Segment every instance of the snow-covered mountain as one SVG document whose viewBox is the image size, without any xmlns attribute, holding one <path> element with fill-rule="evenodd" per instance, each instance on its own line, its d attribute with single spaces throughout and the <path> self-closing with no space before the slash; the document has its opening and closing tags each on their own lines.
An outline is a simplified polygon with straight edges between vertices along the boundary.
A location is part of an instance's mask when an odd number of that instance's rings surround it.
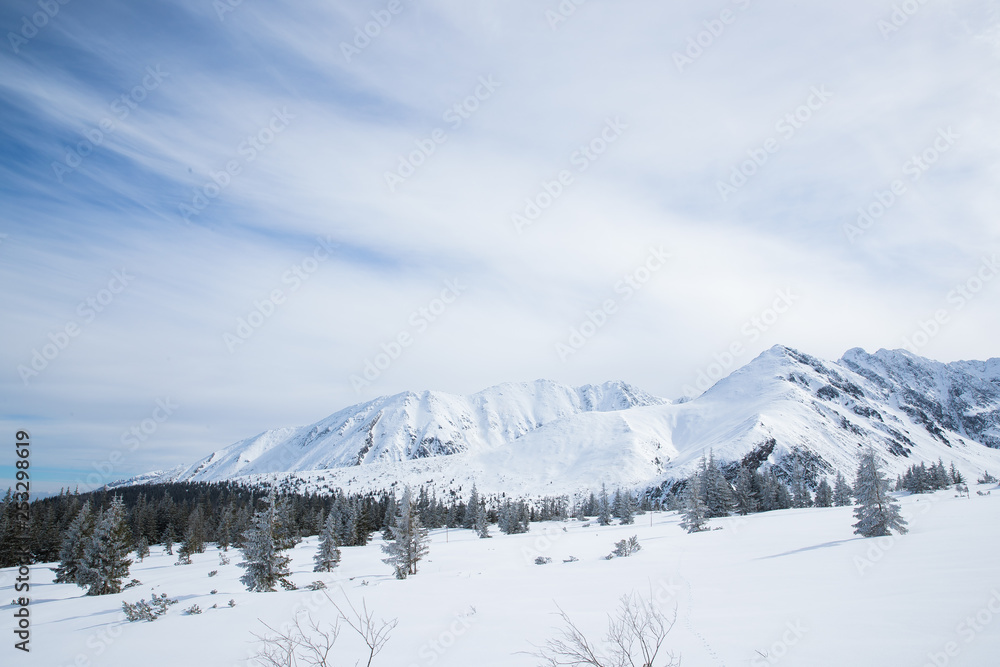
<svg viewBox="0 0 1000 667">
<path fill-rule="evenodd" d="M 536 495 L 583 491 L 600 486 L 655 487 L 686 476 L 710 449 L 722 463 L 778 466 L 779 470 L 800 464 L 812 475 L 853 474 L 859 449 L 871 443 L 882 454 L 892 475 L 919 461 L 955 463 L 964 473 L 977 475 L 984 469 L 1000 470 L 1000 359 L 943 364 L 900 351 L 850 349 L 839 362 L 823 361 L 786 347 L 776 345 L 693 400 L 677 403 L 655 397 L 620 381 L 574 388 L 546 381 L 499 385 L 467 397 L 434 392 L 403 393 L 352 406 L 309 426 L 268 431 L 220 450 L 193 465 L 135 479 L 129 482 L 285 479 L 302 489 L 383 489 L 398 484 L 427 485 L 441 490 L 467 488 L 475 481 L 484 492 Z"/>
</svg>

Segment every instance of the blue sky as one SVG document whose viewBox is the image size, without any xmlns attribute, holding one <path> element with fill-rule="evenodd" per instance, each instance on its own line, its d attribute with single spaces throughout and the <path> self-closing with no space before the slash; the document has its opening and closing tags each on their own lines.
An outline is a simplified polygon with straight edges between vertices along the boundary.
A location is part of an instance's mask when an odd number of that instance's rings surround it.
<svg viewBox="0 0 1000 667">
<path fill-rule="evenodd" d="M 730 371 L 777 342 L 833 359 L 852 347 L 899 348 L 907 341 L 922 355 L 942 360 L 997 357 L 998 287 L 990 272 L 998 247 L 1000 3 L 937 0 L 893 17 L 893 2 L 585 2 L 561 17 L 558 2 L 255 2 L 71 2 L 8 2 L 0 11 L 0 281 L 0 421 L 6 431 L 31 430 L 38 489 L 50 491 L 181 464 L 267 428 L 312 422 L 348 404 L 412 388 L 467 393 L 501 382 L 547 378 L 575 385 L 621 378 L 665 397 L 681 397 L 717 362 Z"/>
</svg>

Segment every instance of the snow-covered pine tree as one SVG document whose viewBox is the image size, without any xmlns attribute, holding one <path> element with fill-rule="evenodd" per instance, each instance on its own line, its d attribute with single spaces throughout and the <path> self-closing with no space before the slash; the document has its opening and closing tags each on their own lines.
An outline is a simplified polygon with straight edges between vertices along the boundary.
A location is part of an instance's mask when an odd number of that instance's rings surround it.
<svg viewBox="0 0 1000 667">
<path fill-rule="evenodd" d="M 173 545 L 175 542 L 175 532 L 172 524 L 168 524 L 164 532 L 163 542 L 165 549 L 165 554 L 169 555 L 173 555 Z"/>
<path fill-rule="evenodd" d="M 622 492 L 618 492 L 621 504 L 619 518 L 620 525 L 627 525 L 634 524 L 634 516 L 637 504 L 634 499 L 631 491 L 626 490 Z"/>
<path fill-rule="evenodd" d="M 201 506 L 196 506 L 189 516 L 187 527 L 184 534 L 183 545 L 187 550 L 189 554 L 198 553 L 203 553 L 205 549 L 206 532 L 203 512 Z"/>
<path fill-rule="evenodd" d="M 833 491 L 825 477 L 821 481 L 817 487 L 815 497 L 815 505 L 818 507 L 831 507 L 833 503 Z"/>
<path fill-rule="evenodd" d="M 462 525 L 463 528 L 472 529 L 477 527 L 480 509 L 479 496 L 476 486 L 474 482 L 471 492 L 470 498 L 466 510 Z"/>
<path fill-rule="evenodd" d="M 606 526 L 611 524 L 611 508 L 607 493 L 606 486 L 602 483 L 601 492 L 597 504 L 597 516 L 599 525 Z"/>
<path fill-rule="evenodd" d="M 55 570 L 56 576 L 53 583 L 79 583 L 77 578 L 80 563 L 83 558 L 86 547 L 93 533 L 95 525 L 95 517 L 91 510 L 89 499 L 81 507 L 67 529 L 61 545 L 59 557 L 61 561 Z"/>
<path fill-rule="evenodd" d="M 961 474 L 956 468 L 954 462 L 952 462 L 950 468 L 950 474 L 951 480 L 953 484 L 960 484 L 965 482 L 964 478 Z"/>
<path fill-rule="evenodd" d="M 854 515 L 859 521 L 853 525 L 856 534 L 866 537 L 890 536 L 892 528 L 903 534 L 907 533 L 906 522 L 900 515 L 898 502 L 888 493 L 889 481 L 882 473 L 880 461 L 873 448 L 869 447 L 861 454 L 854 491 L 860 505 L 854 509 Z"/>
<path fill-rule="evenodd" d="M 123 580 L 127 578 L 132 561 L 128 556 L 131 551 L 131 534 L 126 521 L 126 511 L 122 499 L 116 496 L 107 510 L 99 514 L 93 533 L 88 542 L 78 569 L 77 584 L 88 588 L 87 595 L 94 596 L 121 592 Z"/>
<path fill-rule="evenodd" d="M 742 465 L 739 469 L 735 483 L 734 496 L 736 504 L 736 510 L 739 514 L 744 515 L 760 511 L 760 503 L 757 491 L 755 487 L 754 472 Z"/>
<path fill-rule="evenodd" d="M 142 534 L 136 544 L 136 555 L 139 561 L 142 562 L 146 556 L 150 555 L 150 550 L 147 538 Z"/>
<path fill-rule="evenodd" d="M 476 523 L 474 527 L 479 538 L 483 539 L 492 537 L 489 532 L 488 527 L 487 512 L 484 505 L 479 507 L 479 510 L 476 515 Z"/>
<path fill-rule="evenodd" d="M 683 506 L 681 510 L 682 519 L 680 526 L 690 533 L 702 531 L 707 520 L 707 507 L 703 501 L 699 487 L 701 474 L 696 473 L 688 478 L 683 497 Z"/>
<path fill-rule="evenodd" d="M 243 533 L 241 550 L 245 560 L 238 565 L 246 570 L 239 580 L 252 592 L 268 592 L 276 590 L 275 585 L 279 584 L 285 589 L 295 589 L 294 585 L 288 580 L 289 572 L 288 565 L 290 558 L 282 553 L 289 545 L 279 537 L 284 530 L 279 524 L 278 501 L 273 490 L 265 499 L 266 506 L 255 513 L 250 522 L 249 528 Z"/>
<path fill-rule="evenodd" d="M 394 495 L 392 495 L 387 498 L 385 515 L 383 519 L 383 527 L 382 536 L 383 540 L 388 541 L 393 539 L 392 527 L 394 523 L 398 505 Z"/>
<path fill-rule="evenodd" d="M 946 489 L 951 485 L 950 476 L 944 465 L 942 460 L 939 458 L 936 469 L 934 471 L 934 481 L 936 489 Z"/>
<path fill-rule="evenodd" d="M 427 542 L 428 538 L 427 529 L 423 527 L 412 503 L 412 497 L 410 488 L 406 487 L 399 504 L 399 509 L 395 517 L 392 529 L 394 540 L 382 546 L 382 551 L 389 556 L 382 561 L 393 566 L 396 577 L 402 579 L 417 573 L 417 564 L 428 552 Z"/>
<path fill-rule="evenodd" d="M 705 503 L 709 517 L 725 517 L 731 514 L 734 503 L 732 489 L 727 481 L 714 457 L 714 452 L 710 451 L 707 463 L 703 460 L 702 485 L 704 494 L 703 499 Z"/>
<path fill-rule="evenodd" d="M 833 495 L 833 502 L 835 506 L 848 506 L 852 504 L 853 491 L 842 474 L 838 471 L 834 486 Z"/>
<path fill-rule="evenodd" d="M 812 506 L 813 500 L 807 486 L 805 471 L 801 463 L 797 461 L 792 471 L 791 482 L 792 506 L 796 508 L 803 508 Z"/>
<path fill-rule="evenodd" d="M 334 518 L 332 512 L 328 517 L 320 534 L 320 538 L 317 552 L 314 556 L 315 565 L 314 572 L 329 572 L 338 566 L 341 559 L 341 553 L 338 545 L 335 531 Z"/>
</svg>

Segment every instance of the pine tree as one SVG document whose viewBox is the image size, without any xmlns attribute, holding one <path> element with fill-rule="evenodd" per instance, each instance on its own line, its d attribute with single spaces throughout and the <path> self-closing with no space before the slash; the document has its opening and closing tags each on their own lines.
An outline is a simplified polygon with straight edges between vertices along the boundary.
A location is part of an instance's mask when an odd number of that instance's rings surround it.
<svg viewBox="0 0 1000 667">
<path fill-rule="evenodd" d="M 854 515 L 859 521 L 853 525 L 856 534 L 866 537 L 890 536 L 892 528 L 902 534 L 907 533 L 906 522 L 899 513 L 899 504 L 888 492 L 889 480 L 882 475 L 881 464 L 874 450 L 869 447 L 861 456 L 854 489 L 859 505 L 854 511 Z"/>
<path fill-rule="evenodd" d="M 487 516 L 487 512 L 485 506 L 481 506 L 476 515 L 476 520 L 475 529 L 479 538 L 482 539 L 493 537 L 489 534 Z"/>
<path fill-rule="evenodd" d="M 707 508 L 709 517 L 725 517 L 731 514 L 734 503 L 732 489 L 714 458 L 714 452 L 710 451 L 708 462 L 702 459 L 702 476 L 703 500 Z"/>
<path fill-rule="evenodd" d="M 150 555 L 150 550 L 147 538 L 142 534 L 136 544 L 136 555 L 139 561 L 142 562 L 146 556 Z"/>
<path fill-rule="evenodd" d="M 246 570 L 239 580 L 251 591 L 268 592 L 276 590 L 275 585 L 279 584 L 285 589 L 295 589 L 294 585 L 288 580 L 290 558 L 282 553 L 285 549 L 290 548 L 281 537 L 286 530 L 279 522 L 278 501 L 273 490 L 265 500 L 266 506 L 254 514 L 249 527 L 243 534 L 241 550 L 245 560 L 238 565 Z"/>
<path fill-rule="evenodd" d="M 314 572 L 329 572 L 338 566 L 341 559 L 341 553 L 339 549 L 335 532 L 334 517 L 331 513 L 323 527 L 320 537 L 318 550 L 314 557 L 315 564 L 314 568 Z"/>
<path fill-rule="evenodd" d="M 173 555 L 173 545 L 175 541 L 175 532 L 172 524 L 169 524 L 165 530 L 163 539 L 165 550 L 165 554 L 169 555 Z"/>
<path fill-rule="evenodd" d="M 842 473 L 838 472 L 835 482 L 833 493 L 833 502 L 835 506 L 848 506 L 852 504 L 853 491 L 847 482 Z"/>
<path fill-rule="evenodd" d="M 80 563 L 83 559 L 84 552 L 93 533 L 95 522 L 95 518 L 91 511 L 90 501 L 88 500 L 81 507 L 65 532 L 62 542 L 59 555 L 60 563 L 55 570 L 56 576 L 53 583 L 78 583 L 77 578 Z"/>
<path fill-rule="evenodd" d="M 77 573 L 77 584 L 88 588 L 87 595 L 93 596 L 117 593 L 122 590 L 122 582 L 129 574 L 129 567 L 133 562 L 128 556 L 131 551 L 131 536 L 126 520 L 126 511 L 121 497 L 115 497 L 107 511 L 100 513 L 92 535 L 88 542 Z"/>
<path fill-rule="evenodd" d="M 382 550 L 389 556 L 382 561 L 393 566 L 396 577 L 402 579 L 417 573 L 417 564 L 428 552 L 427 543 L 428 539 L 427 530 L 422 524 L 412 504 L 410 487 L 406 487 L 402 496 L 392 529 L 394 541 L 382 546 Z"/>
<path fill-rule="evenodd" d="M 474 482 L 462 525 L 463 528 L 472 529 L 476 527 L 478 522 L 480 508 L 479 497 L 476 485 Z"/>
<path fill-rule="evenodd" d="M 599 525 L 606 526 L 611 524 L 611 509 L 605 484 L 602 484 L 601 493 L 599 497 L 597 515 Z"/>
<path fill-rule="evenodd" d="M 831 507 L 833 503 L 833 491 L 825 477 L 821 481 L 817 487 L 815 498 L 815 505 L 818 507 Z"/>
<path fill-rule="evenodd" d="M 950 468 L 950 476 L 953 484 L 961 484 L 965 482 L 964 478 L 961 474 L 956 468 L 954 462 L 952 462 Z"/>
<path fill-rule="evenodd" d="M 688 479 L 684 494 L 683 506 L 681 512 L 682 516 L 681 527 L 691 533 L 703 530 L 707 519 L 707 508 L 702 499 L 699 487 L 699 474 L 695 473 Z"/>
<path fill-rule="evenodd" d="M 737 474 L 735 485 L 734 495 L 736 504 L 736 510 L 739 514 L 744 515 L 760 511 L 760 503 L 754 481 L 755 473 L 742 465 Z"/>
<path fill-rule="evenodd" d="M 803 508 L 812 506 L 813 500 L 807 486 L 806 478 L 804 469 L 800 462 L 797 461 L 793 469 L 791 489 L 792 499 L 792 506 L 796 508 Z"/>
</svg>

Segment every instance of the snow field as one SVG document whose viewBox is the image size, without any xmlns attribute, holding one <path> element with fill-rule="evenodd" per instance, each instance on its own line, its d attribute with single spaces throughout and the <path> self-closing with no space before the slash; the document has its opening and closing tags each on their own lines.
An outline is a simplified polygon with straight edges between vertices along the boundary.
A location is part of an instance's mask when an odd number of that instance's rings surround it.
<svg viewBox="0 0 1000 667">
<path fill-rule="evenodd" d="M 619 597 L 636 590 L 679 616 L 665 647 L 682 656 L 684 666 L 952 666 L 994 666 L 1000 642 L 1000 570 L 995 562 L 1000 544 L 1000 496 L 957 498 L 952 490 L 900 499 L 911 530 L 906 536 L 864 539 L 852 534 L 852 507 L 799 509 L 711 520 L 712 531 L 687 535 L 674 512 L 639 515 L 634 525 L 605 527 L 574 521 L 531 524 L 530 533 L 481 540 L 467 530 L 432 530 L 429 556 L 417 575 L 399 582 L 383 562 L 379 537 L 367 546 L 342 548 L 342 564 L 334 573 L 312 573 L 312 559 L 318 537 L 307 538 L 293 550 L 292 578 L 300 588 L 315 580 L 325 581 L 334 600 L 344 609 L 346 600 L 399 622 L 383 654 L 373 664 L 391 667 L 492 665 L 531 666 L 538 660 L 522 653 L 551 637 L 558 626 L 557 604 L 594 640 L 602 636 Z M 240 582 L 240 551 L 229 550 L 230 564 L 220 566 L 215 546 L 181 567 L 159 547 L 130 573 L 143 584 L 120 594 L 88 598 L 78 586 L 51 584 L 52 574 L 43 565 L 32 568 L 32 654 L 17 663 L 58 667 L 114 666 L 245 665 L 255 646 L 251 632 L 267 632 L 261 621 L 278 628 L 304 609 L 320 622 L 335 619 L 336 609 L 322 594 L 304 590 L 249 594 Z M 120 604 L 163 592 L 180 601 L 156 622 L 125 623 Z M 351 664 L 363 654 L 360 642 L 345 628 L 337 643 L 338 664 Z M 637 534 L 643 549 L 632 557 L 604 560 L 616 541 Z M 12 569 L 0 572 L 0 585 L 7 601 L 14 597 Z M 205 613 L 188 617 L 181 612 L 196 602 Z M 553 558 L 550 564 L 534 565 L 536 555 Z"/>
</svg>

